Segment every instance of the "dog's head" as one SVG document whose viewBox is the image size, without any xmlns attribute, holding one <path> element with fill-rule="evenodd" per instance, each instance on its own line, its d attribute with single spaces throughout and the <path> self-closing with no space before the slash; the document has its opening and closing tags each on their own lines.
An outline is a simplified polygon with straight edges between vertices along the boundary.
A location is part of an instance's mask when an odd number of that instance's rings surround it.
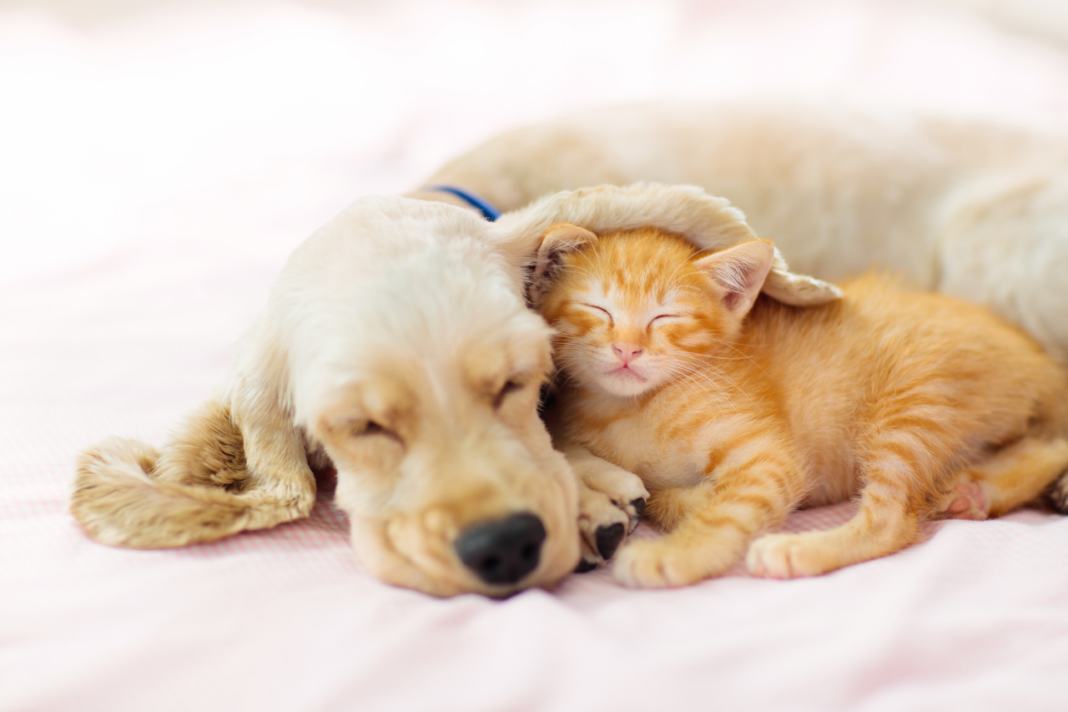
<svg viewBox="0 0 1068 712">
<path fill-rule="evenodd" d="M 462 208 L 401 198 L 373 198 L 357 202 L 303 245 L 293 256 L 272 296 L 271 311 L 286 350 L 289 389 L 296 421 L 326 451 L 338 472 L 336 501 L 351 517 L 353 542 L 364 564 L 383 580 L 441 596 L 474 591 L 504 596 L 521 588 L 550 585 L 574 569 L 578 560 L 577 491 L 572 472 L 552 443 L 538 415 L 539 391 L 551 371 L 550 332 L 542 319 L 527 309 L 516 262 L 499 243 L 487 238 L 487 223 Z"/>
</svg>

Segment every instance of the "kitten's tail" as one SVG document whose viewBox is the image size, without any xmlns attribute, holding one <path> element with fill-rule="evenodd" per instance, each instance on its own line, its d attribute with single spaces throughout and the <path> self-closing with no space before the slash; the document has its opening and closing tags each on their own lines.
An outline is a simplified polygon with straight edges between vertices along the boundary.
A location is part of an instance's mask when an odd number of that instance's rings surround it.
<svg viewBox="0 0 1068 712">
<path fill-rule="evenodd" d="M 93 539 L 105 544 L 135 548 L 168 548 L 216 540 L 244 530 L 265 528 L 306 515 L 314 502 L 315 492 L 285 492 L 277 486 L 257 487 L 246 471 L 241 433 L 230 419 L 229 409 L 211 402 L 191 419 L 186 429 L 162 452 L 146 444 L 128 438 L 110 438 L 79 455 L 69 511 Z M 251 484 L 240 494 L 226 490 L 246 484 Z"/>
</svg>

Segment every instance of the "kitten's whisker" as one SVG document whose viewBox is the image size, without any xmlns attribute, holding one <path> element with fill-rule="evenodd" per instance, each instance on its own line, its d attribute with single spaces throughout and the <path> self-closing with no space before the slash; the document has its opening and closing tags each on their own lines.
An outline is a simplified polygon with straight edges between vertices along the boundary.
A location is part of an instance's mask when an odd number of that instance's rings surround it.
<svg viewBox="0 0 1068 712">
<path fill-rule="evenodd" d="M 720 343 L 725 346 L 740 354 L 739 360 L 747 360 L 757 367 L 764 375 L 768 375 L 766 371 L 749 355 L 740 350 L 735 344 L 727 341 L 721 341 Z"/>
</svg>

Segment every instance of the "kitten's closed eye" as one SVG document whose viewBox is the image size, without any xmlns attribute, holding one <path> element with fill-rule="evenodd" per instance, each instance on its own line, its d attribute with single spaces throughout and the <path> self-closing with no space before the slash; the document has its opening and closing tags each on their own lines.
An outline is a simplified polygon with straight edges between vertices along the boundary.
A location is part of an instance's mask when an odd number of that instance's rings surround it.
<svg viewBox="0 0 1068 712">
<path fill-rule="evenodd" d="M 676 314 L 661 314 L 652 318 L 647 324 L 647 328 L 652 328 L 654 324 L 662 324 L 671 320 L 682 318 L 682 315 Z"/>
<path fill-rule="evenodd" d="M 614 319 L 612 313 L 606 308 L 587 303 L 576 303 L 577 306 L 593 311 L 607 318 L 610 324 L 614 324 Z"/>
</svg>

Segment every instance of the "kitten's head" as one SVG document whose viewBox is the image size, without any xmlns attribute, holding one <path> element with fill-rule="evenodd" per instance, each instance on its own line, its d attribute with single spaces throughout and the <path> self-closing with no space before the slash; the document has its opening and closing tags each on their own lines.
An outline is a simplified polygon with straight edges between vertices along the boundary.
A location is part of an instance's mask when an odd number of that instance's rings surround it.
<svg viewBox="0 0 1068 712">
<path fill-rule="evenodd" d="M 695 367 L 722 350 L 731 350 L 745 317 L 759 293 L 774 259 L 774 246 L 766 240 L 751 240 L 717 252 L 701 251 L 682 238 L 651 228 L 598 235 L 573 225 L 557 225 L 544 238 L 535 275 L 541 285 L 539 310 L 556 332 L 554 345 L 557 363 L 563 371 L 583 385 L 621 396 L 637 396 L 692 372 Z"/>
</svg>

